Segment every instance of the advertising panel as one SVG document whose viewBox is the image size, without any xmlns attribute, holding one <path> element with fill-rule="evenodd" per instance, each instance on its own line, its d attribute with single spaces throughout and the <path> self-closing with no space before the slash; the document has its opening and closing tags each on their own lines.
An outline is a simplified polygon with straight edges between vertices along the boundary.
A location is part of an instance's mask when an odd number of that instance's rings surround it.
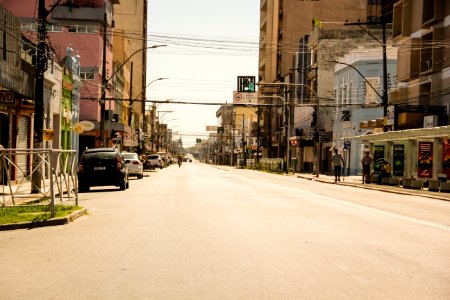
<svg viewBox="0 0 450 300">
<path fill-rule="evenodd" d="M 432 177 L 433 155 L 433 142 L 419 142 L 418 155 L 418 177 L 425 178 L 430 178 Z"/>
<path fill-rule="evenodd" d="M 447 175 L 447 179 L 449 179 L 450 177 L 450 139 L 444 139 L 443 142 L 443 173 Z"/>
<path fill-rule="evenodd" d="M 375 146 L 374 147 L 374 152 L 373 156 L 374 162 L 374 172 L 377 173 L 381 173 L 382 168 L 384 160 L 384 150 L 385 150 L 383 145 L 377 145 Z"/>
<path fill-rule="evenodd" d="M 394 145 L 393 150 L 393 175 L 396 176 L 403 176 L 404 174 L 404 145 Z"/>
</svg>

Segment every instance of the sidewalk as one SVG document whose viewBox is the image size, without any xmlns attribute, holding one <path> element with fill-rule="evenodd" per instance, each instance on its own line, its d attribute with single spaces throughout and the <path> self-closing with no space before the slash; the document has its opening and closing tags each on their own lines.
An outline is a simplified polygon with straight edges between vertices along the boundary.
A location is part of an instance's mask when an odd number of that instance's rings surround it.
<svg viewBox="0 0 450 300">
<path fill-rule="evenodd" d="M 399 194 L 419 196 L 431 198 L 441 200 L 450 201 L 450 193 L 444 193 L 432 191 L 429 191 L 425 188 L 421 190 L 417 189 L 410 189 L 399 186 L 379 185 L 375 183 L 367 184 L 363 184 L 361 176 L 341 176 L 341 182 L 334 183 L 334 176 L 321 174 L 317 177 L 315 175 L 308 173 L 296 173 L 293 175 L 299 178 L 306 179 L 331 184 L 336 184 L 350 186 L 367 189 L 377 190 Z"/>
</svg>

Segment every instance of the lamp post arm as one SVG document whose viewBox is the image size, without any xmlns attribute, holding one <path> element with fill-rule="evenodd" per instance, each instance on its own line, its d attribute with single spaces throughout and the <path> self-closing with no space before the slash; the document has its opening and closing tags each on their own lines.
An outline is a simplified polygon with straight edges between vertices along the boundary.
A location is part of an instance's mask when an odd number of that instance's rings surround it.
<svg viewBox="0 0 450 300">
<path fill-rule="evenodd" d="M 139 52 L 144 50 L 156 48 L 168 46 L 166 45 L 155 45 L 148 47 L 139 49 L 132 53 L 119 67 L 110 77 L 106 79 L 106 83 L 107 82 L 113 78 L 125 65 L 131 58 Z"/>
</svg>

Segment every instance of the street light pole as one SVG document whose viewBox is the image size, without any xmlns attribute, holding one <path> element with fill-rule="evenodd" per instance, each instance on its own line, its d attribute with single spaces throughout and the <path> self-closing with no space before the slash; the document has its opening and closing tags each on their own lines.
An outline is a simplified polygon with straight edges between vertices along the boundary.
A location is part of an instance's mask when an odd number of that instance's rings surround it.
<svg viewBox="0 0 450 300">
<path fill-rule="evenodd" d="M 104 133 L 105 121 L 105 102 L 107 85 L 110 80 L 120 71 L 133 56 L 140 52 L 149 49 L 151 49 L 168 46 L 166 45 L 155 45 L 139 49 L 133 52 L 115 71 L 109 78 L 106 78 L 106 15 L 105 13 L 104 22 L 103 45 L 103 55 L 102 60 L 103 58 L 102 67 L 103 67 L 102 74 L 101 98 L 100 101 L 100 138 L 102 146 L 106 146 L 106 141 Z"/>
</svg>

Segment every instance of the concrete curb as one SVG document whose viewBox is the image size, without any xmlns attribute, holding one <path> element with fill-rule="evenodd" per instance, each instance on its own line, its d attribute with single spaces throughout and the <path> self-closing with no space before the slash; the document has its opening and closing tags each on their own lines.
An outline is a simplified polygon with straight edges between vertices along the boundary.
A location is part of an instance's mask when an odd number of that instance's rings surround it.
<svg viewBox="0 0 450 300">
<path fill-rule="evenodd" d="M 419 192 L 421 191 L 411 192 L 406 189 L 400 188 L 391 189 L 387 188 L 387 190 L 384 185 L 380 187 L 375 184 L 367 184 L 367 185 L 352 183 L 343 181 L 338 183 L 338 185 L 342 185 L 354 187 L 364 189 L 381 191 L 390 193 L 415 196 L 420 196 L 438 200 L 446 201 L 450 201 L 450 199 L 442 196 L 425 193 Z M 324 180 L 319 178 L 313 178 L 305 176 L 297 175 L 297 179 L 298 178 L 315 181 L 323 183 L 336 184 L 328 180 Z"/>
<path fill-rule="evenodd" d="M 87 214 L 87 209 L 83 208 L 74 212 L 67 216 L 62 218 L 55 218 L 46 220 L 42 220 L 33 222 L 24 222 L 18 223 L 4 224 L 0 225 L 0 231 L 20 229 L 28 229 L 40 227 L 49 226 L 64 225 L 69 223 L 82 216 Z"/>
</svg>

